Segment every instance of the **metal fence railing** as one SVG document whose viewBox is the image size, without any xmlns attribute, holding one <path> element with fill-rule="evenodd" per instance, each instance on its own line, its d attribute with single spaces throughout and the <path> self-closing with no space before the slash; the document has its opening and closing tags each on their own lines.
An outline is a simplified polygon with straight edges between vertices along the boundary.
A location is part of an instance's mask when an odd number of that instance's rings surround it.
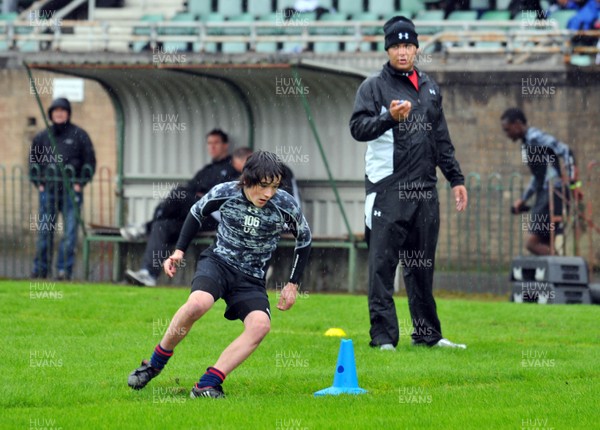
<svg viewBox="0 0 600 430">
<path fill-rule="evenodd" d="M 97 52 L 101 51 L 138 52 L 144 48 L 155 50 L 172 47 L 158 53 L 167 54 L 182 50 L 179 46 L 188 46 L 187 50 L 198 52 L 210 51 L 207 47 L 215 44 L 240 43 L 247 44 L 248 51 L 255 51 L 258 44 L 295 42 L 305 47 L 310 43 L 348 43 L 360 50 L 363 45 L 380 43 L 383 39 L 382 27 L 385 21 L 290 21 L 282 18 L 265 21 L 226 21 L 222 22 L 118 20 L 112 21 L 90 21 L 39 19 L 35 17 L 29 20 L 0 21 L 0 50 L 18 50 L 26 52 L 45 50 L 69 51 L 71 45 L 75 51 Z M 576 46 L 570 42 L 582 37 L 597 38 L 600 34 L 599 30 L 577 31 L 560 29 L 557 21 L 552 19 L 540 20 L 529 18 L 525 20 L 484 21 L 414 20 L 416 27 L 433 30 L 420 35 L 423 52 L 430 45 L 437 43 L 448 54 L 455 52 L 479 53 L 486 52 L 501 54 L 531 53 L 546 54 L 584 54 L 595 55 L 599 49 L 593 44 L 586 46 Z M 378 50 L 372 46 L 369 50 Z"/>
<path fill-rule="evenodd" d="M 490 273 L 505 272 L 515 256 L 529 253 L 524 248 L 524 241 L 528 233 L 530 218 L 528 213 L 513 215 L 510 211 L 512 203 L 521 196 L 525 179 L 518 172 L 504 177 L 496 173 L 483 177 L 476 173 L 471 173 L 466 176 L 466 185 L 469 195 L 469 209 L 463 214 L 457 215 L 454 206 L 452 194 L 448 184 L 439 189 L 442 221 L 436 259 L 436 268 L 447 271 L 467 271 L 481 273 Z M 600 232 L 600 202 L 593 198 L 600 193 L 600 163 L 590 162 L 582 176 L 584 200 L 576 202 L 572 198 L 565 213 L 565 228 L 564 237 L 566 242 L 562 249 L 564 255 L 579 255 L 585 257 L 591 269 L 596 271 L 600 269 L 600 250 L 597 245 Z"/>
<path fill-rule="evenodd" d="M 469 206 L 466 212 L 458 214 L 454 206 L 454 199 L 449 185 L 444 181 L 439 184 L 440 216 L 441 222 L 436 261 L 437 271 L 446 272 L 491 275 L 506 272 L 514 256 L 525 254 L 524 241 L 528 230 L 525 215 L 511 215 L 510 206 L 522 193 L 525 178 L 517 173 L 505 176 L 495 173 L 485 177 L 477 173 L 471 173 L 466 176 L 466 184 L 469 194 Z M 29 172 L 22 166 L 7 167 L 0 165 L 0 277 L 19 278 L 29 277 L 35 252 L 35 243 L 37 236 L 38 192 L 31 182 Z M 600 163 L 590 162 L 582 175 L 584 199 L 579 210 L 570 212 L 568 218 L 566 255 L 583 255 L 591 267 L 598 269 L 600 258 L 600 251 L 597 246 L 600 233 L 600 203 L 592 198 L 600 193 Z M 118 227 L 113 171 L 107 167 L 99 167 L 90 183 L 85 187 L 81 215 L 84 232 L 79 234 L 80 246 L 86 227 L 97 225 Z M 106 273 L 98 273 L 99 279 L 111 280 L 113 246 L 107 243 L 95 245 L 93 252 L 102 259 Z M 81 252 L 77 256 L 75 278 L 82 278 Z M 57 231 L 56 240 L 60 239 L 61 231 Z"/>
<path fill-rule="evenodd" d="M 54 215 L 46 207 L 45 216 L 41 218 L 39 191 L 31 181 L 40 179 L 40 172 L 34 170 L 30 173 L 26 167 L 20 166 L 7 167 L 0 164 L 0 201 L 2 205 L 0 212 L 0 277 L 21 278 L 30 276 L 36 249 L 36 242 L 40 229 L 53 229 L 55 248 L 64 231 L 64 222 L 61 215 Z M 98 167 L 92 180 L 83 187 L 83 201 L 79 215 L 79 227 L 78 242 L 87 232 L 87 228 L 92 224 L 115 225 L 115 195 L 113 187 L 113 171 L 107 167 Z M 71 189 L 65 188 L 65 184 L 81 182 L 81 178 L 75 177 L 70 170 L 66 168 L 65 173 L 66 182 L 58 171 L 48 171 L 44 173 L 45 191 L 51 195 L 47 202 L 64 202 L 75 197 Z M 83 176 L 89 178 L 90 172 L 84 167 L 82 171 Z M 76 270 L 80 270 L 80 264 L 76 264 Z M 79 277 L 76 272 L 73 277 Z"/>
</svg>

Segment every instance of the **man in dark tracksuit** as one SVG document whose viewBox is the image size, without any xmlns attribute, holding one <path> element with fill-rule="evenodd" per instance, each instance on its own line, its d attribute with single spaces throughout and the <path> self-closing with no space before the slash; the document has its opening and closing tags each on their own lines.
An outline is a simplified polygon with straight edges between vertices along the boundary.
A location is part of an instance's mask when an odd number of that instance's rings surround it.
<svg viewBox="0 0 600 430">
<path fill-rule="evenodd" d="M 356 140 L 368 142 L 366 154 L 366 189 L 365 216 L 369 249 L 369 301 L 371 346 L 394 351 L 399 339 L 399 331 L 393 295 L 393 283 L 398 262 L 402 265 L 413 327 L 412 344 L 421 345 L 465 348 L 443 338 L 432 291 L 435 253 L 439 230 L 439 206 L 436 188 L 436 165 L 452 186 L 458 212 L 467 207 L 467 193 L 460 167 L 456 159 L 442 108 L 442 99 L 438 85 L 427 75 L 413 67 L 418 47 L 417 33 L 412 22 L 404 17 L 394 17 L 384 25 L 385 46 L 389 59 L 380 73 L 365 80 L 358 90 L 350 123 L 351 134 Z"/>
<path fill-rule="evenodd" d="M 228 143 L 228 135 L 221 130 L 215 129 L 207 133 L 207 143 L 212 162 L 200 170 L 186 185 L 175 187 L 163 201 L 156 208 L 152 220 L 140 229 L 139 227 L 126 227 L 121 229 L 121 235 L 130 240 L 135 239 L 144 234 L 148 234 L 148 240 L 142 261 L 142 267 L 139 271 L 126 270 L 126 278 L 131 282 L 139 285 L 154 286 L 161 271 L 163 261 L 170 255 L 172 247 L 176 241 L 187 214 L 192 206 L 215 185 L 237 179 L 239 174 L 232 165 L 232 158 L 229 154 Z M 209 217 L 203 224 L 202 231 L 216 231 L 217 222 L 215 218 Z"/>
<path fill-rule="evenodd" d="M 63 234 L 56 263 L 56 279 L 67 280 L 71 278 L 74 264 L 80 211 L 83 200 L 83 188 L 93 177 L 96 166 L 96 159 L 93 145 L 86 131 L 71 123 L 71 104 L 66 98 L 56 98 L 48 110 L 48 115 L 53 124 L 49 130 L 40 131 L 34 138 L 29 153 L 30 179 L 39 191 L 39 214 L 36 220 L 31 220 L 30 225 L 36 227 L 38 234 L 35 257 L 31 276 L 35 278 L 47 278 L 50 274 L 52 262 L 54 232 L 62 230 Z M 58 211 L 62 213 L 63 224 L 57 222 Z M 49 132 L 54 137 L 53 145 Z"/>
</svg>

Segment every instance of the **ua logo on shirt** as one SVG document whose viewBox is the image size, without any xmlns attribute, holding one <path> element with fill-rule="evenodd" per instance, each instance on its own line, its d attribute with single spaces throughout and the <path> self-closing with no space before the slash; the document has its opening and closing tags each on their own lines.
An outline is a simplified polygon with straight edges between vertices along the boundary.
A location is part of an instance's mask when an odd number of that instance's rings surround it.
<svg viewBox="0 0 600 430">
<path fill-rule="evenodd" d="M 435 95 L 436 95 L 436 91 L 433 89 L 429 89 L 430 94 Z"/>
<path fill-rule="evenodd" d="M 374 217 L 375 216 L 381 217 L 381 211 L 377 210 L 374 210 L 373 213 Z"/>
<path fill-rule="evenodd" d="M 254 235 L 256 235 L 257 234 L 256 229 L 260 224 L 260 219 L 257 217 L 250 215 L 245 215 L 244 218 L 244 232 L 246 233 L 250 233 Z"/>
</svg>

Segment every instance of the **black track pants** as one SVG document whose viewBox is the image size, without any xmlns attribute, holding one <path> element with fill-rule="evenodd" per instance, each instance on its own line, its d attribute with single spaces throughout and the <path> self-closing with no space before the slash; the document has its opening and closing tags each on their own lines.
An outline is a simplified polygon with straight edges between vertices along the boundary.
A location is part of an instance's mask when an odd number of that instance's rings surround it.
<svg viewBox="0 0 600 430">
<path fill-rule="evenodd" d="M 396 189 L 389 189 L 377 193 L 371 209 L 365 208 L 371 214 L 370 229 L 368 236 L 369 248 L 369 292 L 368 299 L 371 325 L 370 332 L 372 346 L 390 343 L 396 346 L 399 339 L 399 328 L 393 296 L 395 274 L 398 263 L 402 264 L 404 281 L 407 292 L 413 329 L 412 337 L 414 342 L 433 345 L 442 337 L 440 324 L 432 291 L 435 255 L 439 231 L 439 205 L 436 189 L 402 194 Z"/>
</svg>

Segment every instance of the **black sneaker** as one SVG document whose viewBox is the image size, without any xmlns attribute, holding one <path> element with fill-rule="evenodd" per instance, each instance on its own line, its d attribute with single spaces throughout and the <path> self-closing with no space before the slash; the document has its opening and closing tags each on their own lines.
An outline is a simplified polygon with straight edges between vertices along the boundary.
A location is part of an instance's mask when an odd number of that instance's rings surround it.
<svg viewBox="0 0 600 430">
<path fill-rule="evenodd" d="M 132 389 L 139 390 L 145 387 L 150 381 L 150 380 L 159 375 L 161 371 L 151 366 L 148 360 L 143 360 L 140 367 L 136 369 L 129 375 L 128 380 L 128 384 Z"/>
<path fill-rule="evenodd" d="M 205 397 L 214 398 L 224 398 L 225 395 L 221 386 L 222 385 L 218 385 L 213 387 L 205 387 L 199 388 L 197 382 L 192 389 L 190 395 L 191 398 Z"/>
</svg>

